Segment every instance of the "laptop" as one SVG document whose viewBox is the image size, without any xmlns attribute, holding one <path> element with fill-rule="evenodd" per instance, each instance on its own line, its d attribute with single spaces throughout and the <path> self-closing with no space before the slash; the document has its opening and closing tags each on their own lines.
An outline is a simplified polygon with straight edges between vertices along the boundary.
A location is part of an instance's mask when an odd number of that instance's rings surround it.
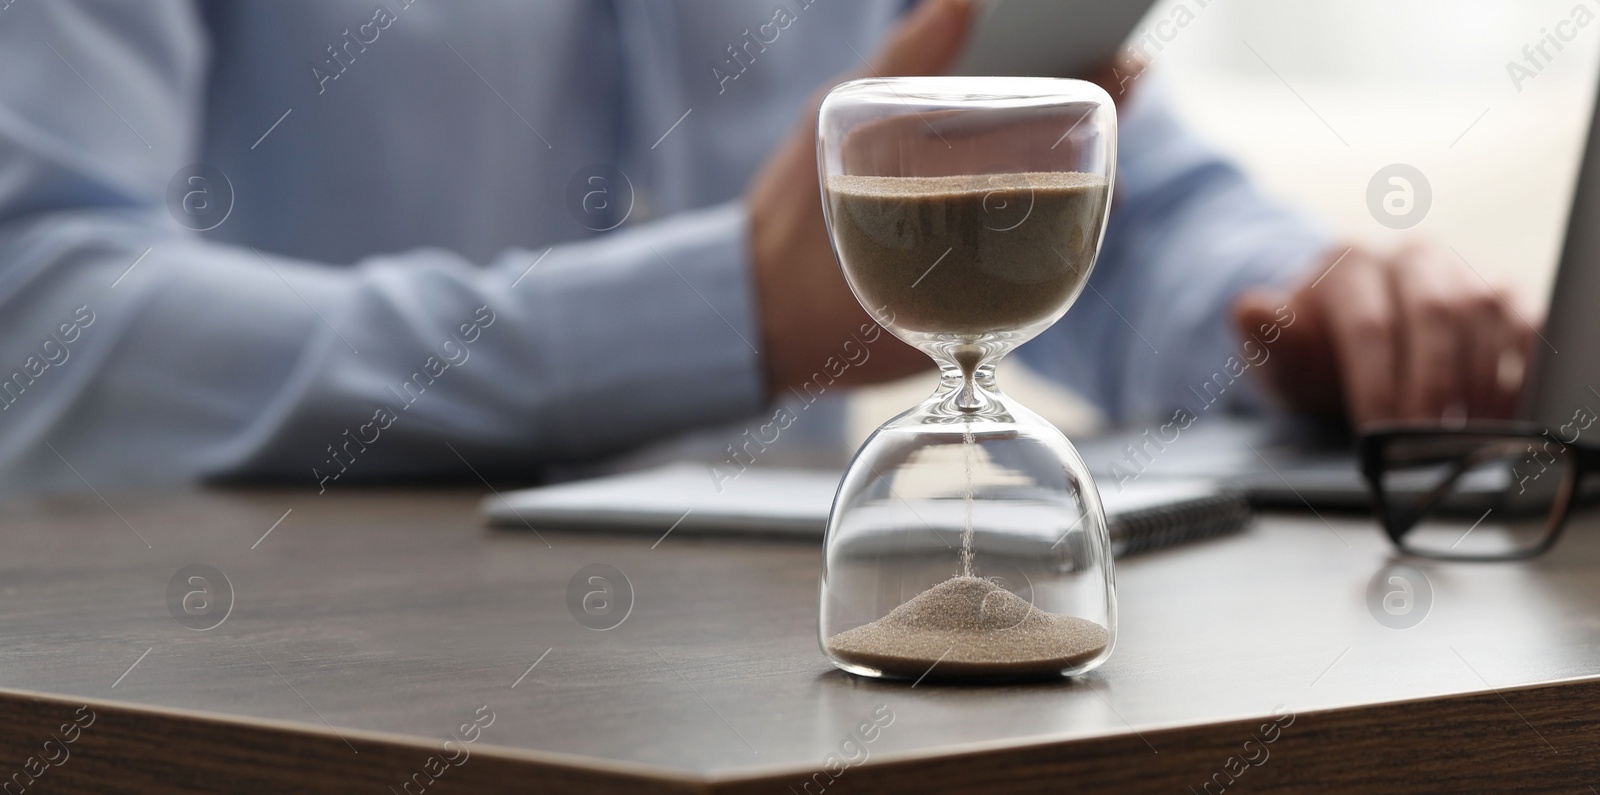
<svg viewBox="0 0 1600 795">
<path fill-rule="evenodd" d="M 1352 436 L 1338 429 L 1301 420 L 1251 420 L 1204 415 L 1174 437 L 1168 428 L 1165 444 L 1152 427 L 1126 429 L 1078 444 L 1104 493 L 1151 479 L 1209 476 L 1245 494 L 1254 507 L 1367 509 L 1369 496 L 1354 455 Z M 1599 85 L 1543 331 L 1535 342 L 1517 418 L 1553 431 L 1585 425 L 1584 417 L 1600 417 L 1600 278 L 1600 89 Z M 1482 488 L 1496 492 L 1500 485 L 1485 483 Z"/>
</svg>

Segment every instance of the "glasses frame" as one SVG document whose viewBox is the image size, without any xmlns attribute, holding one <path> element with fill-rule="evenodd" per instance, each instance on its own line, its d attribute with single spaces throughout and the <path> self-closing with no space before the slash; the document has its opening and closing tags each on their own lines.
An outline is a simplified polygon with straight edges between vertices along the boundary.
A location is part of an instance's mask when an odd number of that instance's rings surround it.
<svg viewBox="0 0 1600 795">
<path fill-rule="evenodd" d="M 1526 560 L 1543 554 L 1556 544 L 1567 523 L 1579 483 L 1588 475 L 1600 474 L 1600 449 L 1561 439 L 1547 429 L 1528 423 L 1470 423 L 1459 428 L 1444 428 L 1436 426 L 1390 426 L 1361 434 L 1357 443 L 1360 466 L 1370 494 L 1375 517 L 1396 547 L 1405 554 L 1428 559 L 1477 562 Z M 1403 538 L 1430 511 L 1424 508 L 1406 521 L 1390 509 L 1391 504 L 1382 485 L 1385 471 L 1385 452 L 1398 441 L 1451 436 L 1495 436 L 1511 440 L 1540 441 L 1559 448 L 1570 457 L 1570 462 L 1547 520 L 1542 541 L 1530 549 L 1500 554 L 1442 553 L 1416 550 L 1407 546 Z"/>
</svg>

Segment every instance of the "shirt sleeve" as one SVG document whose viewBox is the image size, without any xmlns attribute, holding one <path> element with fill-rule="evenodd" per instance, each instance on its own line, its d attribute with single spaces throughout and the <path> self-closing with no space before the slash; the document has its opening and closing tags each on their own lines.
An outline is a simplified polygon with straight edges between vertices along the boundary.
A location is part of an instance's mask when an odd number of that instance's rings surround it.
<svg viewBox="0 0 1600 795">
<path fill-rule="evenodd" d="M 1263 408 L 1265 400 L 1239 368 L 1244 358 L 1227 314 L 1233 298 L 1250 285 L 1288 286 L 1314 265 L 1331 244 L 1326 232 L 1302 216 L 1261 196 L 1237 167 L 1186 131 L 1163 98 L 1163 85 L 1148 78 L 1120 113 L 1118 173 L 1105 241 L 1088 286 L 1061 322 L 1018 350 L 1018 355 L 1032 368 L 1081 392 L 1117 423 L 1147 420 L 1184 408 L 1194 412 Z"/>
<path fill-rule="evenodd" d="M 191 4 L 168 0 L 137 4 L 32 3 L 29 25 L 0 23 L 0 51 L 34 69 L 0 71 L 0 481 L 22 486 L 111 479 L 126 482 L 241 476 L 302 480 L 316 488 L 367 477 L 462 475 L 595 457 L 679 430 L 756 412 L 764 400 L 746 252 L 746 210 L 739 202 L 685 213 L 585 241 L 532 250 L 510 250 L 483 264 L 435 248 L 378 256 L 344 267 L 279 257 L 264 250 L 213 242 L 177 225 L 167 207 L 167 181 L 196 155 L 207 38 Z"/>
</svg>

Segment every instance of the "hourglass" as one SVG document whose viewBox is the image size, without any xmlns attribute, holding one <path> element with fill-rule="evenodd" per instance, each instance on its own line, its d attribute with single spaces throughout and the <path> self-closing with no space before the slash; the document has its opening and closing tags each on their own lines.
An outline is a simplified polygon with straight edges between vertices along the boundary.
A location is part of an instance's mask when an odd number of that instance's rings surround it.
<svg viewBox="0 0 1600 795">
<path fill-rule="evenodd" d="M 1115 638 L 1116 607 L 1110 543 L 1100 499 L 1084 461 L 1058 429 L 997 389 L 996 362 L 1061 318 L 1086 285 L 1103 235 L 1115 164 L 1116 111 L 1108 94 L 1089 82 L 1042 78 L 917 77 L 852 81 L 835 88 L 820 106 L 818 154 L 828 226 L 836 255 L 854 295 L 891 333 L 926 352 L 940 367 L 940 385 L 928 399 L 880 427 L 858 451 L 837 492 L 828 524 L 820 593 L 820 640 L 825 653 L 840 669 L 870 677 L 965 679 L 1072 676 L 1091 670 L 1108 658 Z"/>
</svg>

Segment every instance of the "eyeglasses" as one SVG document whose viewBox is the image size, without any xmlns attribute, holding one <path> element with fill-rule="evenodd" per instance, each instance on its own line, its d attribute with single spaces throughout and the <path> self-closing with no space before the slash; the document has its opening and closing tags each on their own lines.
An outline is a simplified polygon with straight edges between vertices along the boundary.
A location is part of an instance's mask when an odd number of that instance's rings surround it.
<svg viewBox="0 0 1600 795">
<path fill-rule="evenodd" d="M 1362 472 L 1371 490 L 1376 516 L 1394 543 L 1406 553 L 1430 558 L 1475 561 L 1517 560 L 1537 556 L 1552 547 L 1563 528 L 1585 476 L 1600 473 L 1600 449 L 1566 441 L 1545 430 L 1522 424 L 1471 425 L 1459 430 L 1436 428 L 1392 428 L 1364 434 L 1358 442 Z"/>
</svg>

